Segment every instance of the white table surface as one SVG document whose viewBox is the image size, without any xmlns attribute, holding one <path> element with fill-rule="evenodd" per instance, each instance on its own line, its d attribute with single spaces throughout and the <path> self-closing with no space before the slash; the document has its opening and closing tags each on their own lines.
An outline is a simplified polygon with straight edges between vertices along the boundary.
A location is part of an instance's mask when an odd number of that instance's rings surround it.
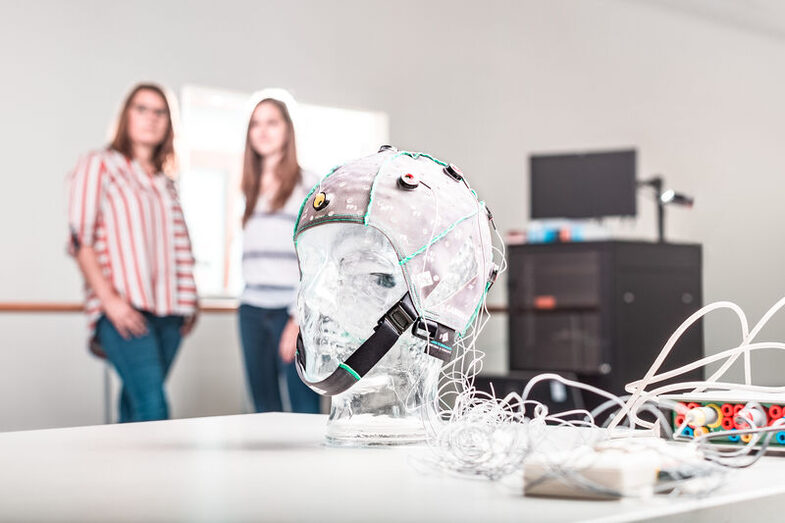
<svg viewBox="0 0 785 523">
<path fill-rule="evenodd" d="M 785 513 L 785 458 L 766 458 L 753 467 L 733 473 L 722 491 L 702 500 L 658 497 L 650 500 L 582 501 L 526 497 L 497 482 L 461 478 L 435 471 L 425 473 L 413 463 L 417 452 L 412 448 L 362 449 L 327 448 L 323 443 L 325 416 L 285 414 L 247 415 L 5 433 L 0 435 L 0 521 L 329 521 L 374 523 L 383 521 L 436 522 L 478 521 L 630 521 L 668 516 L 668 521 L 780 521 Z"/>
</svg>

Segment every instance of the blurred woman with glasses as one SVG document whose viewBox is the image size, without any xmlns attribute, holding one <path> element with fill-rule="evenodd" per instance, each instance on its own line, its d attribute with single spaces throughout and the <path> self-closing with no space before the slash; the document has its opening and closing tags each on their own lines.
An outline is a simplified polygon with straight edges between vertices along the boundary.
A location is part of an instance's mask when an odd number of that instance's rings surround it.
<svg viewBox="0 0 785 523">
<path fill-rule="evenodd" d="M 70 230 L 70 249 L 84 277 L 86 295 L 85 306 L 90 328 L 90 348 L 95 353 L 108 358 L 122 380 L 118 421 L 125 422 L 167 419 L 169 414 L 164 384 L 182 339 L 195 325 L 198 309 L 191 244 L 172 174 L 176 165 L 172 104 L 164 89 L 156 84 L 139 84 L 125 97 L 111 144 L 83 156 L 69 177 L 68 221 Z"/>
</svg>

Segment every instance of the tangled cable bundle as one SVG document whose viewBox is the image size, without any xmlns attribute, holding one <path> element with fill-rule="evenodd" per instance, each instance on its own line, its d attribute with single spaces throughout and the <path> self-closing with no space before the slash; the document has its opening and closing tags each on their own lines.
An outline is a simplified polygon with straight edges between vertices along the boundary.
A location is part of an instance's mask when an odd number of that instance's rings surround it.
<svg viewBox="0 0 785 523">
<path fill-rule="evenodd" d="M 624 387 L 629 394 L 621 397 L 582 383 L 568 380 L 556 374 L 542 374 L 531 380 L 520 394 L 512 393 L 503 398 L 475 389 L 474 378 L 482 369 L 483 352 L 476 348 L 477 338 L 490 316 L 484 301 L 473 331 L 460 340 L 455 356 L 443 369 L 438 398 L 426 415 L 429 432 L 430 464 L 444 471 L 496 480 L 520 471 L 526 459 L 534 455 L 548 463 L 548 478 L 558 477 L 588 491 L 613 496 L 635 495 L 629 492 L 613 491 L 588 479 L 573 465 L 583 450 L 603 448 L 612 445 L 620 449 L 645 449 L 655 452 L 671 464 L 669 476 L 658 482 L 654 491 L 676 494 L 704 495 L 719 487 L 728 469 L 752 466 L 764 453 L 775 434 L 785 429 L 785 417 L 765 423 L 751 421 L 760 405 L 750 402 L 732 417 L 737 428 L 687 436 L 687 427 L 698 419 L 701 410 L 666 397 L 673 394 L 712 392 L 742 392 L 785 395 L 785 386 L 752 385 L 751 352 L 785 350 L 785 343 L 755 341 L 761 330 L 785 304 L 783 297 L 770 308 L 751 331 L 743 310 L 734 303 L 723 301 L 705 306 L 686 319 L 673 333 L 643 378 Z M 733 310 L 739 321 L 742 342 L 737 346 L 666 372 L 657 373 L 679 339 L 692 325 L 711 312 L 725 309 Z M 551 413 L 546 406 L 527 397 L 535 384 L 551 380 L 600 395 L 607 400 L 593 411 L 579 410 Z M 720 368 L 704 381 L 690 381 L 662 384 L 695 369 L 720 362 Z M 552 428 L 570 427 L 573 438 L 568 445 L 557 449 L 549 448 Z M 743 357 L 744 383 L 721 381 L 739 357 Z M 730 448 L 716 445 L 715 439 L 750 435 L 743 445 Z M 673 412 L 684 419 L 674 431 L 668 421 Z M 686 446 L 663 445 L 667 440 L 684 441 Z M 605 413 L 611 413 L 601 425 L 596 422 Z M 638 438 L 643 431 L 656 438 Z M 496 249 L 504 259 L 504 250 Z"/>
</svg>

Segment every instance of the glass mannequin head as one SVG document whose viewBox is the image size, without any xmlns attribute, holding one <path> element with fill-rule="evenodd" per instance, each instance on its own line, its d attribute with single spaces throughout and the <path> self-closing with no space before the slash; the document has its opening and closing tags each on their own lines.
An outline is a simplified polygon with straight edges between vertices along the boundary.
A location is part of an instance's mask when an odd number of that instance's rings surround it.
<svg viewBox="0 0 785 523">
<path fill-rule="evenodd" d="M 456 167 L 424 154 L 399 151 L 386 145 L 379 152 L 335 168 L 313 188 L 303 203 L 296 224 L 294 237 L 301 275 L 298 303 L 300 334 L 296 363 L 302 380 L 317 392 L 334 396 L 326 437 L 335 444 L 364 445 L 418 442 L 425 439 L 425 407 L 435 406 L 439 371 L 473 322 L 495 275 L 491 243 L 491 215 Z"/>
<path fill-rule="evenodd" d="M 310 381 L 318 381 L 330 375 L 373 333 L 378 321 L 408 290 L 397 254 L 387 238 L 375 228 L 352 223 L 332 223 L 306 231 L 299 237 L 297 248 L 301 272 L 301 279 L 298 297 L 298 313 L 306 358 L 305 377 Z M 434 399 L 441 362 L 425 353 L 425 341 L 406 332 L 366 376 L 348 390 L 333 397 L 327 435 L 329 442 L 337 444 L 365 445 L 420 442 L 425 435 L 420 410 L 427 401 Z"/>
</svg>

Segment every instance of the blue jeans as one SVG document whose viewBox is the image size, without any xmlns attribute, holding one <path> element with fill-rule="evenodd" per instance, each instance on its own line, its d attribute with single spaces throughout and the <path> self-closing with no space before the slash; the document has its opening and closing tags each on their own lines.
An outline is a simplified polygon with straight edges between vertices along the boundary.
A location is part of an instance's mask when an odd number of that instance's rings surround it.
<svg viewBox="0 0 785 523">
<path fill-rule="evenodd" d="M 160 317 L 147 312 L 142 312 L 146 322 L 147 331 L 145 335 L 126 340 L 117 331 L 110 321 L 103 315 L 99 320 L 97 326 L 97 334 L 99 341 L 109 360 L 117 371 L 123 383 L 120 396 L 119 415 L 119 423 L 168 419 L 169 412 L 164 387 L 164 383 L 182 339 L 180 330 L 184 321 L 183 316 L 170 316 Z"/>
<path fill-rule="evenodd" d="M 279 375 L 284 376 L 293 412 L 308 413 L 319 413 L 319 396 L 304 384 L 297 374 L 294 362 L 287 364 L 282 362 L 279 357 L 279 345 L 282 332 L 289 319 L 288 311 L 284 308 L 268 309 L 241 303 L 239 310 L 239 327 L 245 362 L 247 379 L 256 412 L 283 411 L 279 383 Z"/>
</svg>

